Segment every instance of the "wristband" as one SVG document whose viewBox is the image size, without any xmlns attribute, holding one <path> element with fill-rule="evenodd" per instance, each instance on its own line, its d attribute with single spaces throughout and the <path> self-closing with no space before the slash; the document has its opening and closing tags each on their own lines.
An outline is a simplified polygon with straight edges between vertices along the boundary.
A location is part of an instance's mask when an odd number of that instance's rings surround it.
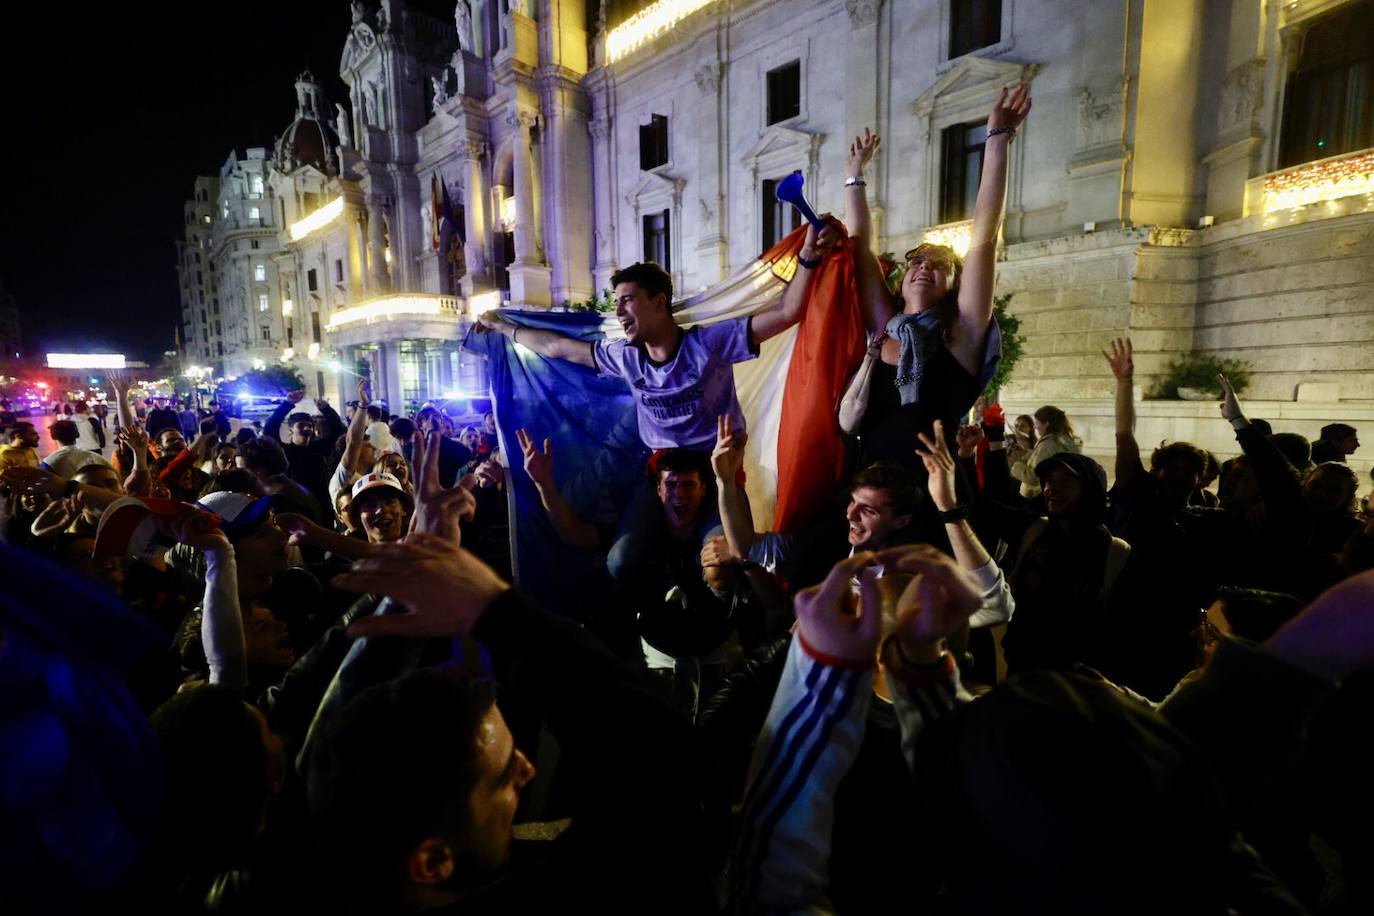
<svg viewBox="0 0 1374 916">
<path fill-rule="evenodd" d="M 820 266 L 822 262 L 822 257 L 817 257 L 811 260 L 808 260 L 801 256 L 800 251 L 797 256 L 797 260 L 799 265 L 808 269 L 813 270 Z"/>
<path fill-rule="evenodd" d="M 861 177 L 850 177 L 845 180 L 844 185 L 846 187 L 866 187 L 866 181 Z"/>
<path fill-rule="evenodd" d="M 1016 128 L 1009 126 L 1003 126 L 986 130 L 986 139 L 990 139 L 994 136 L 1001 134 L 1007 134 L 1009 140 L 1013 139 L 1016 133 Z"/>
<path fill-rule="evenodd" d="M 970 507 L 965 505 L 959 505 L 947 511 L 939 511 L 937 514 L 943 524 L 951 524 L 970 519 L 973 513 Z"/>
<path fill-rule="evenodd" d="M 1251 425 L 1247 418 L 1241 416 L 1232 419 L 1229 421 L 1234 430 L 1238 431 L 1246 428 Z"/>
</svg>

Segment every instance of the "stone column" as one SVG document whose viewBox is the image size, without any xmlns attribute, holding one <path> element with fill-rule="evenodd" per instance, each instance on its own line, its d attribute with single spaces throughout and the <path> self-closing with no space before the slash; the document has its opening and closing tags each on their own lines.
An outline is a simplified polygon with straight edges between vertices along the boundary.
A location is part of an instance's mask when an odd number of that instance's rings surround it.
<svg viewBox="0 0 1374 916">
<path fill-rule="evenodd" d="M 403 408 L 400 369 L 399 345 L 397 341 L 386 341 L 379 344 L 378 357 L 382 395 L 374 395 L 374 398 L 386 400 L 391 411 L 396 412 Z"/>
<path fill-rule="evenodd" d="M 466 244 L 465 249 L 467 272 L 462 281 L 462 294 L 469 297 L 476 293 L 478 280 L 487 281 L 487 261 L 490 245 L 486 216 L 487 191 L 483 178 L 481 161 L 487 150 L 484 143 L 470 139 L 463 147 L 466 157 L 467 166 L 464 201 Z"/>
<path fill-rule="evenodd" d="M 384 295 L 389 289 L 384 253 L 383 225 L 382 208 L 379 201 L 375 201 L 369 206 L 368 219 L 368 263 L 370 279 L 370 291 L 373 296 Z"/>
<path fill-rule="evenodd" d="M 543 254 L 538 250 L 534 220 L 534 174 L 530 147 L 531 141 L 530 131 L 536 116 L 523 112 L 513 116 L 508 123 L 515 128 L 514 144 L 514 188 L 516 203 L 516 218 L 514 230 L 515 260 L 517 264 L 540 263 Z"/>
<path fill-rule="evenodd" d="M 515 261 L 509 268 L 512 304 L 548 308 L 551 303 L 551 272 L 538 248 L 534 222 L 534 173 L 530 144 L 530 130 L 536 119 L 529 111 L 510 115 L 508 122 L 514 129 L 514 162 L 513 166 L 516 204 L 516 216 L 514 230 Z"/>
<path fill-rule="evenodd" d="M 360 213 L 355 217 L 353 246 L 356 253 L 356 273 L 354 278 L 358 282 L 361 293 L 361 298 L 368 298 L 375 292 L 372 285 L 368 261 L 368 249 L 364 216 Z"/>
<path fill-rule="evenodd" d="M 552 267 L 552 301 L 582 301 L 592 294 L 591 258 L 593 245 L 592 189 L 587 177 L 591 170 L 591 150 L 587 127 L 589 114 L 576 70 L 550 64 L 537 72 L 544 113 L 542 137 L 543 191 L 543 233 L 547 258 Z"/>
<path fill-rule="evenodd" d="M 723 121 L 726 115 L 726 107 L 722 101 L 722 77 L 724 68 L 719 60 L 711 60 L 701 65 L 693 75 L 702 97 L 696 129 L 698 145 L 697 166 L 699 225 L 697 247 L 697 283 L 708 285 L 722 280 L 728 272 L 728 250 L 725 205 L 729 171 L 726 167 L 727 152 L 722 141 L 725 135 Z"/>
<path fill-rule="evenodd" d="M 880 96 L 888 84 L 883 78 L 879 24 L 884 0 L 846 0 L 850 29 L 848 36 L 844 91 L 845 107 L 845 138 L 861 135 L 865 126 L 881 134 L 886 126 L 879 115 L 884 109 Z M 879 240 L 883 238 L 885 212 L 882 203 L 884 196 L 881 192 L 886 186 L 887 156 L 880 151 L 876 162 L 871 165 L 866 191 L 870 209 L 873 238 Z M 819 210 L 824 211 L 828 206 L 817 198 L 811 198 Z M 838 190 L 831 192 L 838 203 L 844 200 Z"/>
</svg>

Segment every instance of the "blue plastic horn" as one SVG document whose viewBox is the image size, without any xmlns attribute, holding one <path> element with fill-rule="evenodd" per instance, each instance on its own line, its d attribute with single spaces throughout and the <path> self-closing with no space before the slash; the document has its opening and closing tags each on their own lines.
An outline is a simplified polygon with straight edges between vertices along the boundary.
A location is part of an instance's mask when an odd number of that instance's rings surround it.
<svg viewBox="0 0 1374 916">
<path fill-rule="evenodd" d="M 792 204 L 818 231 L 824 229 L 825 225 L 815 213 L 805 198 L 803 191 L 804 179 L 802 172 L 798 170 L 785 177 L 778 185 L 775 192 L 776 199 L 783 202 Z"/>
</svg>

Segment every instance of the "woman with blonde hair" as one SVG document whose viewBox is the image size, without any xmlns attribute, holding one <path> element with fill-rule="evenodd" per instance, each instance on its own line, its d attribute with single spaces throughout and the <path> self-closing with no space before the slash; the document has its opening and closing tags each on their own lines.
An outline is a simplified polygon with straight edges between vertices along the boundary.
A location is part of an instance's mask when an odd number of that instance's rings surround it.
<svg viewBox="0 0 1374 916">
<path fill-rule="evenodd" d="M 853 242 L 855 277 L 861 311 L 870 341 L 881 340 L 880 358 L 873 365 L 868 401 L 860 424 L 858 469 L 883 459 L 896 459 L 916 469 L 917 433 L 930 434 L 935 419 L 941 420 L 950 435 L 993 376 L 1000 353 L 1000 334 L 992 316 L 996 240 L 1004 211 L 1009 144 L 1032 107 L 1027 85 L 1022 84 L 1012 89 L 1003 89 L 988 118 L 980 181 L 972 212 L 971 244 L 962 258 L 948 246 L 921 244 L 907 252 L 899 287 L 892 290 L 872 246 L 874 240 L 863 171 L 879 148 L 880 138 L 867 130 L 851 144 L 846 181 L 846 224 Z"/>
<path fill-rule="evenodd" d="M 1023 498 L 1030 499 L 1040 494 L 1041 487 L 1039 478 L 1035 471 L 1039 464 L 1054 455 L 1065 452 L 1080 454 L 1082 450 L 1082 441 L 1075 432 L 1065 412 L 1060 408 L 1046 404 L 1034 412 L 1033 419 L 1036 444 L 1024 458 L 1015 462 L 1011 467 L 1011 474 L 1021 482 L 1020 492 Z"/>
</svg>

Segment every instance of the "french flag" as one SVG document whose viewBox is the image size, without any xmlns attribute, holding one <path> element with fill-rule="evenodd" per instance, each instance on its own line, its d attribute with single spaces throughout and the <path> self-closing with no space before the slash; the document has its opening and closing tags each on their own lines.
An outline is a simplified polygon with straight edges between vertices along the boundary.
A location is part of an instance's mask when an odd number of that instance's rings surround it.
<svg viewBox="0 0 1374 916">
<path fill-rule="evenodd" d="M 547 606 L 581 618 L 588 609 L 577 607 L 579 591 L 566 579 L 576 568 L 596 565 L 560 543 L 524 470 L 515 430 L 527 428 L 538 443 L 549 438 L 555 451 L 555 482 L 578 516 L 591 523 L 613 529 L 629 496 L 643 479 L 647 453 L 639 440 L 633 399 L 627 384 L 562 360 L 546 359 L 502 336 L 473 330 L 463 347 L 488 359 L 493 408 L 506 465 L 510 467 L 512 560 L 519 585 Z M 746 485 L 756 529 L 792 532 L 802 529 L 829 500 L 844 472 L 844 445 L 836 420 L 837 403 L 865 351 L 865 334 L 858 307 L 851 247 L 844 243 L 831 250 L 811 276 L 802 322 L 763 344 L 758 358 L 734 365 L 736 389 L 747 422 Z M 676 321 L 685 328 L 764 312 L 778 302 L 797 269 L 796 259 L 806 236 L 804 225 L 722 282 L 673 306 Z M 590 312 L 501 311 L 501 316 L 517 326 L 548 329 L 589 341 L 621 336 L 613 317 Z"/>
</svg>

